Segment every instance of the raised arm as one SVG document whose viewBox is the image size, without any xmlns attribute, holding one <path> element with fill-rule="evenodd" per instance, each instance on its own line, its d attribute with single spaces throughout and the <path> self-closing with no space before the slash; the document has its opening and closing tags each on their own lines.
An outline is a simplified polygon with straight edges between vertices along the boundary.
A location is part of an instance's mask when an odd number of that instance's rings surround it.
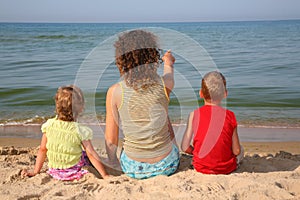
<svg viewBox="0 0 300 200">
<path fill-rule="evenodd" d="M 119 161 L 118 161 L 116 153 L 117 151 L 119 139 L 119 123 L 118 106 L 120 105 L 121 99 L 121 89 L 118 83 L 110 87 L 107 93 L 106 102 L 106 121 L 105 138 L 106 150 L 108 155 L 109 163 L 109 164 L 114 166 L 118 165 Z"/>
<path fill-rule="evenodd" d="M 188 118 L 187 126 L 183 137 L 182 140 L 181 147 L 182 151 L 184 151 L 186 153 L 191 154 L 193 153 L 193 149 L 195 149 L 191 145 L 192 138 L 194 133 L 193 132 L 192 125 L 194 114 L 194 112 L 191 112 Z"/>
<path fill-rule="evenodd" d="M 165 85 L 168 95 L 170 94 L 174 86 L 174 71 L 173 64 L 175 63 L 175 59 L 171 52 L 171 50 L 168 50 L 164 55 L 162 58 L 162 59 L 164 62 L 164 68 L 163 79 L 165 83 Z"/>
</svg>

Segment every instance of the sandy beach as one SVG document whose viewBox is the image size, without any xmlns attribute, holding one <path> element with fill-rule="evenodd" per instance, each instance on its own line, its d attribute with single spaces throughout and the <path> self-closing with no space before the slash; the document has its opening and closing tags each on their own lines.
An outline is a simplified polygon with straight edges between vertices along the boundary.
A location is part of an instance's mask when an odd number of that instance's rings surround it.
<svg viewBox="0 0 300 200">
<path fill-rule="evenodd" d="M 38 138 L 0 137 L 0 195 L 2 200 L 11 199 L 104 199 L 276 199 L 280 200 L 285 199 L 300 199 L 300 142 L 241 142 L 245 149 L 245 157 L 239 169 L 235 172 L 229 175 L 205 175 L 194 171 L 191 166 L 191 156 L 185 154 L 181 154 L 181 162 L 178 171 L 170 177 L 160 176 L 146 180 L 138 180 L 132 179 L 117 171 L 108 169 L 109 172 L 116 175 L 107 180 L 99 179 L 97 174 L 90 168 L 91 172 L 78 181 L 69 182 L 57 181 L 52 178 L 46 173 L 47 165 L 46 162 L 41 173 L 34 177 L 30 178 L 22 178 L 20 173 L 23 168 L 33 168 L 35 162 L 35 158 L 40 140 Z M 105 157 L 105 151 L 103 147 L 103 140 L 92 140 L 100 156 Z"/>
</svg>

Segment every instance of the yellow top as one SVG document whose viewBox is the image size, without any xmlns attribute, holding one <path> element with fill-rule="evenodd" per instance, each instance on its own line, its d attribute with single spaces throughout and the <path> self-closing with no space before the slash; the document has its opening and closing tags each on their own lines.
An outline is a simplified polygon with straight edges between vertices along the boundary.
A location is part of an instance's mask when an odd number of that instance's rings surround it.
<svg viewBox="0 0 300 200">
<path fill-rule="evenodd" d="M 59 120 L 55 117 L 56 118 L 49 119 L 42 125 L 41 129 L 44 134 L 46 134 L 47 139 L 47 143 L 46 147 L 47 149 L 48 165 L 50 168 L 65 169 L 73 166 L 77 164 L 80 160 L 82 154 L 82 150 L 81 141 L 86 140 L 91 140 L 93 136 L 92 130 L 88 126 L 83 126 L 76 122 L 71 122 Z"/>
</svg>

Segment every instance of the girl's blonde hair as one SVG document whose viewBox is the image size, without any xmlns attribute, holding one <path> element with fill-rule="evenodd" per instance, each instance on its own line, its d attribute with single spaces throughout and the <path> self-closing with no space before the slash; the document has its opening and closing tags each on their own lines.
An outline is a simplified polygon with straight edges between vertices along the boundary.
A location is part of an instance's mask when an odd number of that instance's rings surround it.
<svg viewBox="0 0 300 200">
<path fill-rule="evenodd" d="M 58 119 L 65 121 L 76 121 L 77 118 L 82 111 L 83 113 L 84 105 L 84 97 L 82 91 L 77 87 L 73 85 L 67 85 L 69 86 L 65 86 L 59 87 L 55 96 L 56 109 L 56 113 L 58 117 Z"/>
</svg>

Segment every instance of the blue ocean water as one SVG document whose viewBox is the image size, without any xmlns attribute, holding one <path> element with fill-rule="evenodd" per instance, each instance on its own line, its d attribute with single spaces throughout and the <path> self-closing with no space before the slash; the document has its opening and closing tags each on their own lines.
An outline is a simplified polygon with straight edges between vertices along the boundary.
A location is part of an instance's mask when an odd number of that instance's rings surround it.
<svg viewBox="0 0 300 200">
<path fill-rule="evenodd" d="M 53 96 L 59 86 L 74 83 L 81 66 L 93 49 L 112 36 L 123 31 L 137 28 L 156 27 L 168 29 L 179 32 L 202 46 L 216 65 L 217 69 L 223 73 L 227 79 L 229 96 L 223 105 L 235 112 L 240 125 L 253 126 L 300 127 L 300 20 L 284 21 L 230 22 L 176 23 L 137 23 L 113 24 L 107 23 L 101 24 L 77 23 L 0 23 L 0 124 L 23 123 L 38 123 L 54 115 L 54 105 Z M 175 123 L 185 123 L 188 113 L 204 103 L 198 96 L 201 77 L 185 58 L 176 53 L 179 49 L 172 49 L 176 57 L 175 87 L 171 99 L 169 109 L 171 120 Z M 105 122 L 105 96 L 108 87 L 119 79 L 118 71 L 113 62 L 106 69 L 94 94 L 87 94 L 95 96 L 95 109 L 97 117 L 100 122 Z M 180 43 L 177 38 L 169 38 L 174 44 Z M 189 53 L 190 48 L 180 49 Z"/>
</svg>

